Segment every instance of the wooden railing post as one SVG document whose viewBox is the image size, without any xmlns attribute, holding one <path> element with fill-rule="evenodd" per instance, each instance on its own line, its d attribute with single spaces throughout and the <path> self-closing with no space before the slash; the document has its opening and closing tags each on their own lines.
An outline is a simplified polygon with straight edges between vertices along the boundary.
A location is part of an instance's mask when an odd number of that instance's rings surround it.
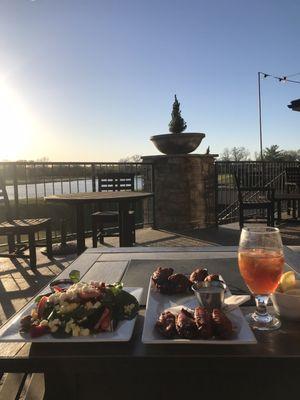
<svg viewBox="0 0 300 400">
<path fill-rule="evenodd" d="M 218 165 L 216 161 L 214 163 L 214 188 L 215 194 L 214 198 L 215 204 L 215 225 L 218 226 L 218 212 L 219 214 L 218 205 L 218 173 L 219 173 L 218 169 Z"/>
<path fill-rule="evenodd" d="M 14 214 L 16 219 L 18 219 L 20 215 L 19 212 L 19 202 L 18 183 L 18 176 L 17 165 L 15 162 L 13 165 L 13 178 L 14 196 Z M 19 234 L 17 234 L 17 243 L 21 243 L 21 238 Z"/>
<path fill-rule="evenodd" d="M 17 171 L 17 167 L 16 163 L 14 163 L 13 168 L 13 178 L 14 196 L 14 205 L 15 211 L 14 209 L 14 214 L 16 218 L 19 218 L 19 204 L 18 187 L 18 180 Z"/>
<path fill-rule="evenodd" d="M 149 201 L 152 201 L 152 223 L 153 229 L 156 229 L 156 216 L 155 211 L 156 213 L 155 206 L 155 173 L 154 166 L 152 163 L 150 167 L 151 169 L 151 190 L 154 195 L 151 200 L 147 200 Z M 149 221 L 148 222 L 149 224 Z"/>
<path fill-rule="evenodd" d="M 92 191 L 95 192 L 96 192 L 96 167 L 94 163 L 91 164 L 92 176 Z"/>
</svg>

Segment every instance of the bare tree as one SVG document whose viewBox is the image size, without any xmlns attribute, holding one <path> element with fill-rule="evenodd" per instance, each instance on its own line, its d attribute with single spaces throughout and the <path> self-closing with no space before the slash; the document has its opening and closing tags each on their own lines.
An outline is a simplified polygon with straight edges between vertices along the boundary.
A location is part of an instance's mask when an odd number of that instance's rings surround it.
<svg viewBox="0 0 300 400">
<path fill-rule="evenodd" d="M 223 151 L 223 153 L 221 153 L 220 158 L 220 160 L 225 161 L 230 161 L 231 159 L 230 154 L 230 150 L 227 148 L 226 147 Z"/>
<path fill-rule="evenodd" d="M 220 157 L 221 160 L 224 161 L 245 161 L 250 160 L 250 152 L 244 147 L 234 147 L 230 149 L 226 148 L 224 150 Z"/>
<path fill-rule="evenodd" d="M 132 156 L 131 157 L 132 162 L 137 162 L 135 163 L 140 162 L 142 161 L 142 156 L 138 154 L 136 154 Z"/>
<path fill-rule="evenodd" d="M 283 153 L 283 157 L 284 161 L 300 161 L 300 149 L 296 150 L 284 150 Z"/>
<path fill-rule="evenodd" d="M 244 147 L 233 147 L 231 151 L 232 157 L 234 161 L 245 161 L 249 160 L 250 156 L 250 152 Z"/>
<path fill-rule="evenodd" d="M 49 157 L 43 156 L 44 157 L 38 158 L 37 157 L 36 162 L 49 162 L 50 161 Z"/>
<path fill-rule="evenodd" d="M 142 156 L 138 154 L 134 154 L 136 155 L 128 156 L 124 158 L 119 159 L 119 162 L 124 162 L 122 163 L 131 162 L 137 163 L 142 161 Z"/>
</svg>

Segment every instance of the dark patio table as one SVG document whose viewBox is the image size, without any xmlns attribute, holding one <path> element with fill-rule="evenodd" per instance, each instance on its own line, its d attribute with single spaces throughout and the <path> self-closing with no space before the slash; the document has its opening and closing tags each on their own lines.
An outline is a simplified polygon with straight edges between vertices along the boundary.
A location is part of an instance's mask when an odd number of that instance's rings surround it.
<svg viewBox="0 0 300 400">
<path fill-rule="evenodd" d="M 244 345 L 145 345 L 141 341 L 146 296 L 144 296 L 132 339 L 126 343 L 88 343 L 72 344 L 68 343 L 40 344 L 4 343 L 0 344 L 0 370 L 10 372 L 40 372 L 45 374 L 46 399 L 92 399 L 96 398 L 119 399 L 172 399 L 205 398 L 210 399 L 225 398 L 249 399 L 279 399 L 282 394 L 295 395 L 299 393 L 298 380 L 300 369 L 300 324 L 286 321 L 278 331 L 267 333 L 256 333 L 258 344 Z M 246 290 L 237 266 L 236 247 L 219 247 L 199 248 L 136 248 L 90 249 L 86 251 L 65 270 L 60 274 L 61 278 L 67 277 L 71 269 L 80 269 L 83 281 L 100 280 L 108 282 L 123 281 L 125 286 L 143 286 L 147 292 L 150 274 L 157 265 L 172 266 L 178 271 L 188 273 L 201 265 L 207 266 L 211 272 L 220 272 L 227 283 L 235 292 Z M 285 248 L 287 269 L 299 270 L 299 256 L 288 248 Z M 242 307 L 245 311 L 249 311 L 249 307 Z"/>
<path fill-rule="evenodd" d="M 89 192 L 66 194 L 46 196 L 44 200 L 50 203 L 60 202 L 76 207 L 76 223 L 77 245 L 77 253 L 80 254 L 86 249 L 85 244 L 84 212 L 84 206 L 91 203 L 98 204 L 106 202 L 114 202 L 118 203 L 119 209 L 119 239 L 120 247 L 131 246 L 130 239 L 128 236 L 126 227 L 127 223 L 127 219 L 130 203 L 139 200 L 153 196 L 152 193 L 145 192 L 123 191 L 110 191 L 108 192 Z"/>
</svg>

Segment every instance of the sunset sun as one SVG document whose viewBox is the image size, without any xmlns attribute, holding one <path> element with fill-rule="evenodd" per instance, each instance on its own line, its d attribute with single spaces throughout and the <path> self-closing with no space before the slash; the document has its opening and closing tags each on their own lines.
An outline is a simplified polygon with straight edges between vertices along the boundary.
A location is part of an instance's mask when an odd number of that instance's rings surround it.
<svg viewBox="0 0 300 400">
<path fill-rule="evenodd" d="M 0 129 L 1 135 L 0 160 L 15 160 L 25 158 L 27 152 L 34 144 L 33 140 L 34 138 L 35 125 L 31 113 L 26 106 L 22 98 L 4 81 L 0 81 Z"/>
</svg>

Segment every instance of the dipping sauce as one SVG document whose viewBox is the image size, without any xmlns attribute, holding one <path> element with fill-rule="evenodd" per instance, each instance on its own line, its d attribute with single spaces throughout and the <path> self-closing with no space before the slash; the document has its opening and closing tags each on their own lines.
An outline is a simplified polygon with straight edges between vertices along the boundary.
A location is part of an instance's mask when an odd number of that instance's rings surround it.
<svg viewBox="0 0 300 400">
<path fill-rule="evenodd" d="M 192 289 L 198 301 L 201 306 L 211 310 L 215 308 L 221 309 L 224 305 L 225 289 L 225 285 L 221 282 L 213 281 L 211 282 L 200 282 L 192 285 Z"/>
</svg>

